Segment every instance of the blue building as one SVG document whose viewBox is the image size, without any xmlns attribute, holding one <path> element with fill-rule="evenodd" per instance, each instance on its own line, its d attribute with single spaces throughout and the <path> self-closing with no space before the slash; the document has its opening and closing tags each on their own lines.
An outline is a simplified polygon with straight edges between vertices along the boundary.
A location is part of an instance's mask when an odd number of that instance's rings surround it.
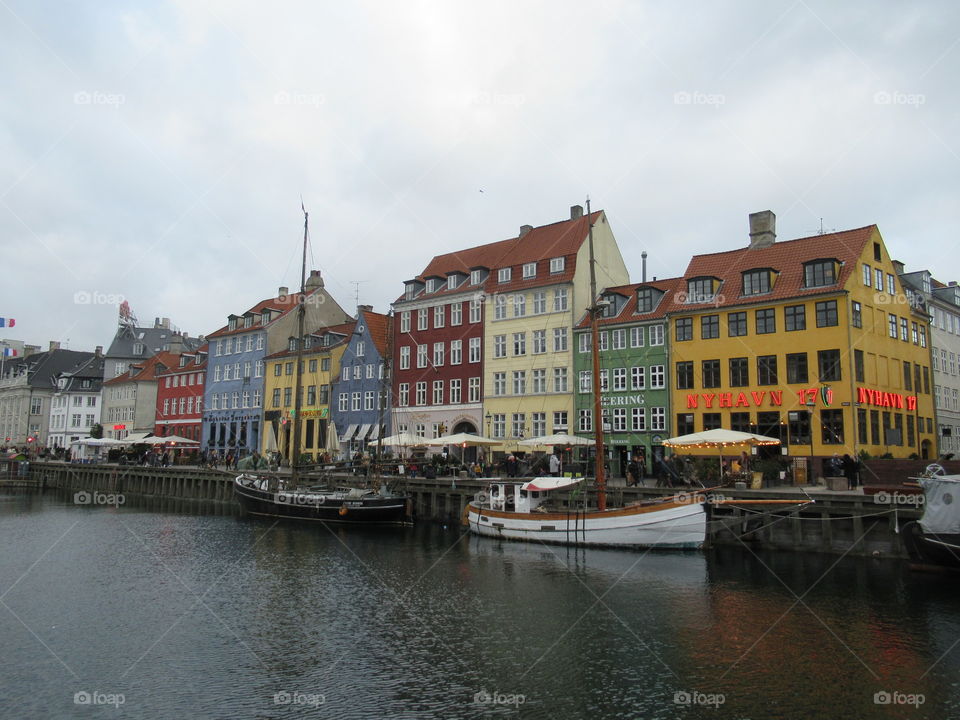
<svg viewBox="0 0 960 720">
<path fill-rule="evenodd" d="M 368 443 L 391 433 L 390 412 L 391 407 L 387 361 L 390 355 L 389 340 L 393 317 L 373 312 L 370 305 L 360 305 L 357 310 L 357 324 L 341 357 L 338 378 L 333 384 L 331 403 L 331 415 L 339 436 L 342 455 L 349 456 L 358 451 L 368 450 Z"/>
<path fill-rule="evenodd" d="M 208 336 L 209 350 L 204 402 L 201 448 L 209 452 L 249 454 L 260 447 L 263 424 L 264 358 L 286 347 L 289 337 L 297 335 L 297 293 L 289 293 L 287 287 L 279 287 L 278 296 L 261 301 L 240 315 L 230 314 L 226 325 Z M 306 285 L 305 320 L 307 327 L 340 324 L 351 319 L 325 290 L 319 271 L 312 271 Z"/>
</svg>

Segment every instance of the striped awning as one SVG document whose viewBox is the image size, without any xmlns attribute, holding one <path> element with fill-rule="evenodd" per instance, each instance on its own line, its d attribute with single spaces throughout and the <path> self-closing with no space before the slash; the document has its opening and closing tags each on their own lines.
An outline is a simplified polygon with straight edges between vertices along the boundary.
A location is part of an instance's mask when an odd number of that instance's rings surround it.
<svg viewBox="0 0 960 720">
<path fill-rule="evenodd" d="M 341 442 L 351 440 L 356 433 L 358 426 L 357 424 L 350 424 L 340 438 Z"/>
<path fill-rule="evenodd" d="M 361 425 L 358 434 L 358 439 L 363 440 L 366 438 L 370 431 L 371 427 L 371 423 L 366 423 Z"/>
<path fill-rule="evenodd" d="M 380 427 L 378 423 L 372 425 L 369 437 L 370 440 L 374 440 L 378 439 L 379 435 L 379 431 Z"/>
</svg>

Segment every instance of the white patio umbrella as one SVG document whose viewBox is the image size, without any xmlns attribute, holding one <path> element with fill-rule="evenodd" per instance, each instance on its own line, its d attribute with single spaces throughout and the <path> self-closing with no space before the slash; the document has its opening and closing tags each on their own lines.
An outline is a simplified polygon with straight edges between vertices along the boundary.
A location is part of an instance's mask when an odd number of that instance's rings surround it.
<svg viewBox="0 0 960 720">
<path fill-rule="evenodd" d="M 368 443 L 368 447 L 376 447 L 378 442 L 383 446 L 405 447 L 412 446 L 421 446 L 427 444 L 425 439 L 409 432 L 402 432 L 396 434 L 384 437 L 379 440 L 373 440 Z"/>
<path fill-rule="evenodd" d="M 197 441 L 179 436 L 175 435 L 171 435 L 167 436 L 157 436 L 149 437 L 143 440 L 144 443 L 152 445 L 164 445 L 168 443 L 174 443 L 178 445 L 200 445 Z"/>
<path fill-rule="evenodd" d="M 662 444 L 669 447 L 698 448 L 720 448 L 720 454 L 719 458 L 721 475 L 722 475 L 722 466 L 723 448 L 741 446 L 777 445 L 781 443 L 779 439 L 756 434 L 730 430 L 721 428 L 689 434 L 663 440 Z"/>
<path fill-rule="evenodd" d="M 518 445 L 531 446 L 583 446 L 592 445 L 596 442 L 591 439 L 563 433 L 534 437 L 519 441 Z"/>
<path fill-rule="evenodd" d="M 335 423 L 332 420 L 328 425 L 325 449 L 335 457 L 339 450 L 339 440 Z"/>
<path fill-rule="evenodd" d="M 455 445 L 464 446 L 485 446 L 502 444 L 503 440 L 497 440 L 478 435 L 466 433 L 458 433 L 450 435 L 430 439 L 425 441 L 425 444 L 432 446 Z"/>
</svg>

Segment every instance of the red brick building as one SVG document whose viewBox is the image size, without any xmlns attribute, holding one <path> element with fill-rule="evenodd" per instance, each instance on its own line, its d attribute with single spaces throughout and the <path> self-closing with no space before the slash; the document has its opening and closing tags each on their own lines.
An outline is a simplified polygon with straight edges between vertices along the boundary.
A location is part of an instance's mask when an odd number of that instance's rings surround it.
<svg viewBox="0 0 960 720">
<path fill-rule="evenodd" d="M 205 343 L 197 351 L 180 353 L 172 366 L 157 376 L 156 418 L 153 433 L 158 436 L 167 436 L 174 435 L 200 442 L 201 438 L 201 426 L 208 347 Z"/>
</svg>

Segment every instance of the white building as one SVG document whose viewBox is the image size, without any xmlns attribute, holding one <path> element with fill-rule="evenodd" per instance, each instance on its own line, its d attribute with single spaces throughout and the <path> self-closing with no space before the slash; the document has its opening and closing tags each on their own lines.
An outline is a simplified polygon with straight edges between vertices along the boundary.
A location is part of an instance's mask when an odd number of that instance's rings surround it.
<svg viewBox="0 0 960 720">
<path fill-rule="evenodd" d="M 90 437 L 92 427 L 100 423 L 101 395 L 101 388 L 103 380 L 104 360 L 101 347 L 98 347 L 94 356 L 80 368 L 60 373 L 58 377 L 54 378 L 55 388 L 50 404 L 49 432 L 47 443 L 51 449 L 68 449 L 72 442 Z"/>
</svg>

